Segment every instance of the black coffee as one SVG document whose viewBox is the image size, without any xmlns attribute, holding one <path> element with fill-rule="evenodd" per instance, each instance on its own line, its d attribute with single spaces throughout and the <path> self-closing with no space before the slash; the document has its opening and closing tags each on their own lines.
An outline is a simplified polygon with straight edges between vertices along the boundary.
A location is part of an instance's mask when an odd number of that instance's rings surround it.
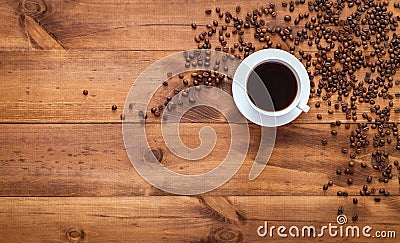
<svg viewBox="0 0 400 243">
<path fill-rule="evenodd" d="M 266 111 L 279 111 L 284 109 L 292 103 L 296 96 L 298 87 L 296 78 L 294 74 L 286 65 L 275 62 L 266 62 L 259 65 L 250 73 L 247 85 L 247 92 L 253 104 L 254 104 L 259 108 Z"/>
</svg>

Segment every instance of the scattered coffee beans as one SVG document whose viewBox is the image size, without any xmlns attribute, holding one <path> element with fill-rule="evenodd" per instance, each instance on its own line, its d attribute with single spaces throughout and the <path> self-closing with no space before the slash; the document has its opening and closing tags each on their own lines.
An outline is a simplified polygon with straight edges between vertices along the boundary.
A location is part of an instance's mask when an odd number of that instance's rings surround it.
<svg viewBox="0 0 400 243">
<path fill-rule="evenodd" d="M 213 49 L 224 52 L 241 59 L 260 49 L 275 48 L 285 49 L 298 58 L 306 67 L 310 81 L 310 99 L 319 99 L 315 104 L 315 108 L 327 106 L 326 110 L 328 114 L 337 116 L 342 113 L 344 118 L 332 123 L 331 134 L 336 136 L 344 119 L 346 120 L 344 127 L 349 130 L 348 147 L 341 147 L 343 153 L 353 159 L 365 160 L 360 162 L 361 167 L 354 166 L 354 162 L 348 164 L 348 168 L 343 168 L 346 175 L 356 175 L 359 170 L 368 171 L 369 163 L 373 169 L 366 178 L 367 183 L 371 183 L 373 175 L 377 182 L 388 183 L 394 177 L 393 168 L 399 168 L 399 162 L 390 164 L 389 148 L 384 151 L 387 146 L 400 151 L 400 138 L 398 132 L 398 124 L 392 120 L 392 113 L 400 113 L 400 107 L 396 107 L 394 99 L 400 97 L 392 92 L 393 85 L 400 85 L 400 80 L 395 80 L 400 64 L 400 37 L 397 30 L 400 17 L 390 10 L 389 1 L 345 1 L 331 2 L 311 0 L 305 6 L 307 10 L 293 14 L 298 5 L 305 4 L 305 0 L 281 1 L 282 8 L 278 9 L 272 2 L 261 8 L 244 10 L 244 6 L 237 6 L 231 11 L 222 11 L 219 7 L 215 8 L 216 16 L 212 15 L 211 8 L 204 12 L 214 19 L 202 25 L 206 28 L 193 38 L 199 49 Z M 224 79 L 211 71 L 204 75 L 202 71 L 197 71 L 196 75 L 182 80 L 184 88 L 203 84 L 220 85 Z M 208 59 L 198 60 L 188 55 L 185 68 L 203 66 L 213 70 L 226 70 L 222 63 L 214 63 Z M 374 149 L 371 162 L 358 155 L 366 151 L 368 146 Z M 275 24 L 269 18 L 283 16 L 284 23 Z M 373 195 L 373 189 L 363 188 L 359 195 Z M 196 103 L 194 98 L 182 91 L 182 96 L 187 97 L 190 103 Z M 340 177 L 349 184 L 357 184 L 350 178 Z M 192 29 L 200 30 L 199 25 L 192 23 Z M 337 191 L 337 195 L 346 196 L 347 192 Z M 316 119 L 323 120 L 322 114 L 317 114 Z M 394 2 L 394 8 L 399 8 L 399 2 Z M 342 170 L 337 169 L 336 174 L 341 176 Z M 322 144 L 327 144 L 327 139 L 322 139 Z M 293 17 L 294 25 L 289 25 Z M 165 80 L 164 87 L 169 84 Z M 152 114 L 163 110 L 159 109 Z M 211 79 L 211 75 L 217 76 Z"/>
</svg>

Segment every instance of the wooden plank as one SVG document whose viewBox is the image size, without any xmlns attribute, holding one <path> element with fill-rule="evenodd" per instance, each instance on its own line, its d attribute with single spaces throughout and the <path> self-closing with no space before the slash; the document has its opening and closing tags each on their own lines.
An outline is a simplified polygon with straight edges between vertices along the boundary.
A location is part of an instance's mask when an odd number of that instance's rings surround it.
<svg viewBox="0 0 400 243">
<path fill-rule="evenodd" d="M 103 51 L 99 52 L 81 51 L 71 51 L 11 52 L 0 52 L 0 78 L 1 82 L 0 97 L 0 122 L 4 123 L 33 122 L 45 123 L 118 122 L 129 90 L 137 77 L 149 66 L 158 60 L 169 55 L 174 52 L 115 52 Z M 319 109 L 315 108 L 315 103 L 322 100 L 317 97 L 310 99 L 309 104 L 311 108 L 309 113 L 301 115 L 294 123 L 300 123 L 329 122 L 339 120 L 346 122 L 345 114 L 334 109 L 334 104 L 338 103 L 337 96 L 333 96 L 331 108 L 324 101 Z M 225 122 L 223 116 L 207 108 L 200 111 L 188 114 L 185 121 L 196 122 Z M 184 87 L 179 77 L 175 77 L 170 80 L 168 87 L 160 87 L 152 101 L 151 106 L 162 103 L 167 96 L 172 96 L 175 88 L 180 90 Z M 369 115 L 370 105 L 357 103 L 358 121 L 363 121 L 361 114 L 366 111 Z M 391 116 L 393 121 L 400 119 L 399 113 L 392 112 Z M 376 98 L 378 104 L 387 105 L 388 101 L 381 98 Z M 398 86 L 394 86 L 390 91 L 393 95 L 400 91 Z M 400 107 L 400 99 L 394 98 L 394 107 Z M 366 71 L 362 70 L 357 75 L 359 79 L 363 79 Z M 111 111 L 111 107 L 115 103 L 119 108 L 116 112 Z M 323 119 L 318 121 L 316 117 L 319 112 L 323 115 Z M 231 93 L 229 82 L 226 84 L 226 92 Z M 89 90 L 89 95 L 85 96 L 81 93 L 85 89 Z M 149 114 L 149 121 L 158 122 L 153 117 Z M 335 110 L 334 114 L 328 114 L 328 109 Z M 349 101 L 349 97 L 343 101 Z"/>
<path fill-rule="evenodd" d="M 54 52 L 3 52 L 0 59 L 1 93 L 0 109 L 2 122 L 83 122 L 120 121 L 120 112 L 111 112 L 111 106 L 116 103 L 121 109 L 131 86 L 138 75 L 147 67 L 157 60 L 172 53 L 170 52 L 154 52 L 150 54 L 138 52 L 101 52 L 102 54 L 95 52 Z M 89 90 L 89 95 L 85 96 L 81 93 L 85 89 Z"/>
<path fill-rule="evenodd" d="M 366 226 L 372 227 L 371 235 L 380 230 L 399 232 L 399 196 L 392 196 L 379 203 L 366 199 L 361 199 L 358 205 L 353 205 L 348 201 L 339 200 L 335 197 L 285 196 L 231 196 L 227 198 L 235 209 L 244 215 L 243 221 L 236 223 L 229 222 L 209 211 L 208 207 L 195 197 L 164 196 L 160 197 L 152 197 L 106 197 L 60 198 L 56 197 L 32 198 L 0 198 L 0 237 L 7 242 L 41 241 L 48 242 L 113 242 L 117 241 L 132 242 L 158 241 L 167 242 L 241 242 L 259 242 L 267 240 L 272 240 L 280 242 L 290 239 L 300 242 L 310 242 L 310 238 L 306 236 L 297 238 L 282 238 L 277 235 L 277 229 L 273 230 L 273 237 L 267 236 L 263 238 L 257 235 L 257 229 L 267 221 L 269 229 L 273 226 L 278 227 L 282 225 L 287 227 L 286 234 L 290 226 L 297 226 L 301 230 L 303 226 L 314 226 L 319 234 L 322 226 L 326 226 L 330 223 L 334 226 L 341 226 L 336 223 L 337 209 L 339 205 L 343 205 L 345 214 L 349 218 L 348 223 L 343 225 L 344 230 L 349 226 L 359 226 L 361 237 L 346 237 L 344 231 L 342 236 L 330 237 L 326 229 L 323 237 L 315 238 L 327 242 L 336 242 L 340 240 L 348 240 L 352 242 L 376 242 L 375 238 L 366 238 L 362 236 L 362 229 Z M 358 221 L 354 222 L 350 219 L 356 212 L 359 216 Z M 396 242 L 396 238 L 387 238 L 384 242 Z"/>
<path fill-rule="evenodd" d="M 108 196 L 165 195 L 166 193 L 154 188 L 139 176 L 130 162 L 126 153 L 120 125 L 111 124 L 3 124 L 0 128 L 0 168 L 0 196 Z M 385 188 L 393 195 L 400 194 L 396 168 L 392 171 L 394 179 L 385 184 L 377 181 L 381 173 L 372 169 L 370 154 L 373 146 L 363 149 L 363 153 L 353 160 L 355 164 L 353 176 L 335 174 L 336 169 L 344 170 L 350 161 L 349 154 L 341 153 L 342 148 L 349 148 L 348 137 L 351 131 L 340 127 L 337 136 L 330 136 L 330 125 L 293 124 L 278 128 L 276 142 L 270 161 L 259 177 L 253 181 L 248 180 L 249 173 L 258 149 L 260 131 L 258 126 L 250 126 L 250 135 L 249 150 L 241 169 L 231 180 L 219 188 L 209 193 L 211 195 L 335 195 L 338 190 L 357 195 L 366 181 L 367 174 L 374 176 L 370 187 Z M 184 123 L 180 125 L 181 140 L 188 146 L 193 148 L 199 145 L 198 132 L 202 126 L 210 126 L 216 131 L 217 141 L 214 150 L 205 158 L 194 162 L 182 159 L 172 154 L 166 147 L 162 138 L 159 124 L 146 124 L 146 132 L 150 146 L 154 148 L 160 148 L 164 151 L 163 165 L 179 173 L 194 174 L 203 173 L 216 167 L 224 158 L 230 146 L 229 124 L 199 124 Z M 386 150 L 390 153 L 389 162 L 400 159 L 397 152 Z M 321 189 L 332 178 L 334 185 L 325 192 Z M 320 143 L 322 138 L 328 138 L 328 144 L 324 146 Z M 360 162 L 367 162 L 368 168 L 364 169 L 360 167 Z M 346 180 L 351 177 L 355 182 L 349 187 Z"/>
<path fill-rule="evenodd" d="M 245 1 L 238 1 L 234 2 L 228 0 L 216 1 L 206 1 L 198 0 L 192 1 L 176 0 L 165 2 L 160 0 L 142 1 L 137 0 L 121 2 L 117 0 L 105 1 L 67 1 L 57 0 L 53 1 L 37 0 L 22 1 L 10 0 L 3 1 L 0 22 L 3 31 L 0 40 L 0 50 L 18 49 L 22 50 L 50 48 L 55 46 L 41 45 L 43 36 L 49 37 L 69 50 L 183 50 L 197 48 L 197 44 L 193 40 L 193 36 L 206 30 L 205 25 L 218 18 L 214 10 L 218 6 L 224 12 L 229 11 L 235 14 L 236 5 L 241 5 L 242 10 L 237 16 L 244 18 L 247 13 L 265 4 L 255 2 L 251 4 Z M 285 27 L 290 25 L 282 19 L 289 13 L 288 8 L 284 9 L 280 4 L 276 4 L 277 18 L 269 16 L 265 18 L 267 26 Z M 293 25 L 295 13 L 307 13 L 307 4 L 297 5 L 290 24 L 295 34 L 307 21 L 303 19 L 299 25 Z M 32 26 L 23 25 L 26 16 L 31 17 L 38 25 L 45 35 L 32 35 Z M 344 19 L 356 10 L 345 8 L 342 15 Z M 249 40 L 253 40 L 254 28 L 245 36 Z M 196 22 L 199 26 L 197 30 L 192 30 L 190 26 L 191 22 Z M 210 16 L 205 14 L 204 10 L 211 8 L 214 13 Z M 315 47 L 308 47 L 306 42 L 301 47 L 313 51 Z M 389 3 L 389 9 L 393 9 L 393 5 Z M 237 37 L 230 38 L 236 41 Z M 315 16 L 315 11 L 310 17 Z M 218 19 L 222 23 L 224 19 Z M 217 42 L 212 41 L 216 46 Z"/>
</svg>

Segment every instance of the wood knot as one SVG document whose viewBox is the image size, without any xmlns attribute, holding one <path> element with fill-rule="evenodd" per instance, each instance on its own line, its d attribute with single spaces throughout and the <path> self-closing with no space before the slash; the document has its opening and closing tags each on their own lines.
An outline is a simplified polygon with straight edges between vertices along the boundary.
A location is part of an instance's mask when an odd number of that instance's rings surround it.
<svg viewBox="0 0 400 243">
<path fill-rule="evenodd" d="M 155 149 L 151 149 L 145 152 L 144 157 L 147 162 L 151 162 L 154 163 L 159 162 L 160 164 L 163 158 L 163 150 L 161 148 L 157 148 Z"/>
<path fill-rule="evenodd" d="M 19 12 L 23 14 L 25 14 L 32 17 L 36 17 L 42 14 L 43 13 L 47 10 L 46 4 L 41 0 L 21 0 L 19 3 Z"/>
<path fill-rule="evenodd" d="M 235 230 L 230 228 L 225 228 L 221 227 L 211 233 L 209 240 L 211 242 L 242 242 L 243 239 L 242 234 L 239 230 Z"/>
<path fill-rule="evenodd" d="M 85 232 L 82 230 L 71 228 L 66 231 L 66 236 L 68 240 L 68 241 L 73 242 L 79 242 L 85 238 Z"/>
</svg>

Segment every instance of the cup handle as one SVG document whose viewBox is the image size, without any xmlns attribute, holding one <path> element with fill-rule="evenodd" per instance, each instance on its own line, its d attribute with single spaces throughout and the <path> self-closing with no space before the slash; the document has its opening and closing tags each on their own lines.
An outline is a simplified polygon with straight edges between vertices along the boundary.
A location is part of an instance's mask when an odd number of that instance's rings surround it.
<svg viewBox="0 0 400 243">
<path fill-rule="evenodd" d="M 307 113 L 310 109 L 310 107 L 305 103 L 300 103 L 297 105 L 297 109 L 298 108 L 304 112 Z"/>
</svg>

